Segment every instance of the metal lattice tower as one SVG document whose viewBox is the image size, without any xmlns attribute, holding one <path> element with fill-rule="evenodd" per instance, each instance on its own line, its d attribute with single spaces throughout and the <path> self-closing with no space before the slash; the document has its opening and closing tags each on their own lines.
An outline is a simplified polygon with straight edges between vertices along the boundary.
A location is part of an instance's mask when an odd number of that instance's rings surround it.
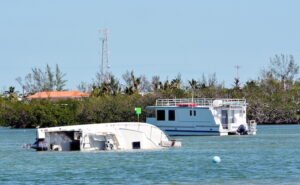
<svg viewBox="0 0 300 185">
<path fill-rule="evenodd" d="M 235 67 L 237 71 L 237 74 L 236 79 L 240 80 L 239 79 L 240 77 L 239 76 L 239 71 L 240 67 L 241 66 L 237 65 Z"/>
<path fill-rule="evenodd" d="M 106 29 L 102 29 L 104 30 L 100 30 L 100 32 L 102 35 L 101 39 L 100 37 L 102 47 L 101 56 L 101 67 L 100 71 L 101 79 L 102 82 L 106 82 L 108 79 L 107 80 L 109 66 L 108 49 L 108 30 Z"/>
</svg>

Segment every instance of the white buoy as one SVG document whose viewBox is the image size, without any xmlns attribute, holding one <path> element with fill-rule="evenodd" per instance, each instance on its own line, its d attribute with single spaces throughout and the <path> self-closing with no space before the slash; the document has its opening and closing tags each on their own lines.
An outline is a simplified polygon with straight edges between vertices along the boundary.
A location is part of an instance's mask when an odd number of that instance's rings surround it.
<svg viewBox="0 0 300 185">
<path fill-rule="evenodd" d="M 216 163 L 220 163 L 221 162 L 221 158 L 218 156 L 214 156 L 213 158 L 213 162 Z"/>
</svg>

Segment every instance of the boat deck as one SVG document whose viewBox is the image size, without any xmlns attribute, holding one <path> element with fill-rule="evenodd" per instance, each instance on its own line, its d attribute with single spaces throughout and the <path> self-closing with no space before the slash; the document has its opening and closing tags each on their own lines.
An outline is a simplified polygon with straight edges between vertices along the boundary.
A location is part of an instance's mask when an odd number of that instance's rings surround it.
<svg viewBox="0 0 300 185">
<path fill-rule="evenodd" d="M 224 106 L 246 106 L 246 100 L 244 99 L 220 99 L 202 98 L 184 98 L 182 99 L 157 99 L 156 102 L 155 106 L 193 106 L 191 107 L 198 106 L 206 106 L 206 107 L 210 106 L 214 106 L 215 103 L 216 105 L 216 102 L 220 103 Z"/>
</svg>

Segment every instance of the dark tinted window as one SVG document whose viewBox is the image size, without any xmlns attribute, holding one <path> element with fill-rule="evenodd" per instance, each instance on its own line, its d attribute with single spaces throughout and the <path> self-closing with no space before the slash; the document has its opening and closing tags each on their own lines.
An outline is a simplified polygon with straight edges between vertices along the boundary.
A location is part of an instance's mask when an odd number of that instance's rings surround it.
<svg viewBox="0 0 300 185">
<path fill-rule="evenodd" d="M 169 121 L 174 121 L 175 119 L 175 110 L 169 110 Z"/>
<path fill-rule="evenodd" d="M 164 121 L 165 119 L 165 110 L 157 110 L 157 120 L 160 121 Z"/>
<path fill-rule="evenodd" d="M 135 149 L 140 149 L 140 142 L 132 142 L 132 148 Z"/>
</svg>

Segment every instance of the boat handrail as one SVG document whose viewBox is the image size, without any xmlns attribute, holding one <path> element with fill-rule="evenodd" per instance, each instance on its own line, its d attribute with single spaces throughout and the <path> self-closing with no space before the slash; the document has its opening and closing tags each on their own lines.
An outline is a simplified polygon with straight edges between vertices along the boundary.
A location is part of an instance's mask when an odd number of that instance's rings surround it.
<svg viewBox="0 0 300 185">
<path fill-rule="evenodd" d="M 187 105 L 193 106 L 197 105 L 198 106 L 213 106 L 213 103 L 215 100 L 220 101 L 222 102 L 222 106 L 246 106 L 246 100 L 244 99 L 221 99 L 203 98 L 182 98 L 178 99 L 174 98 L 176 99 L 157 99 L 156 102 L 156 106 L 182 106 L 184 105 L 189 106 Z"/>
</svg>

